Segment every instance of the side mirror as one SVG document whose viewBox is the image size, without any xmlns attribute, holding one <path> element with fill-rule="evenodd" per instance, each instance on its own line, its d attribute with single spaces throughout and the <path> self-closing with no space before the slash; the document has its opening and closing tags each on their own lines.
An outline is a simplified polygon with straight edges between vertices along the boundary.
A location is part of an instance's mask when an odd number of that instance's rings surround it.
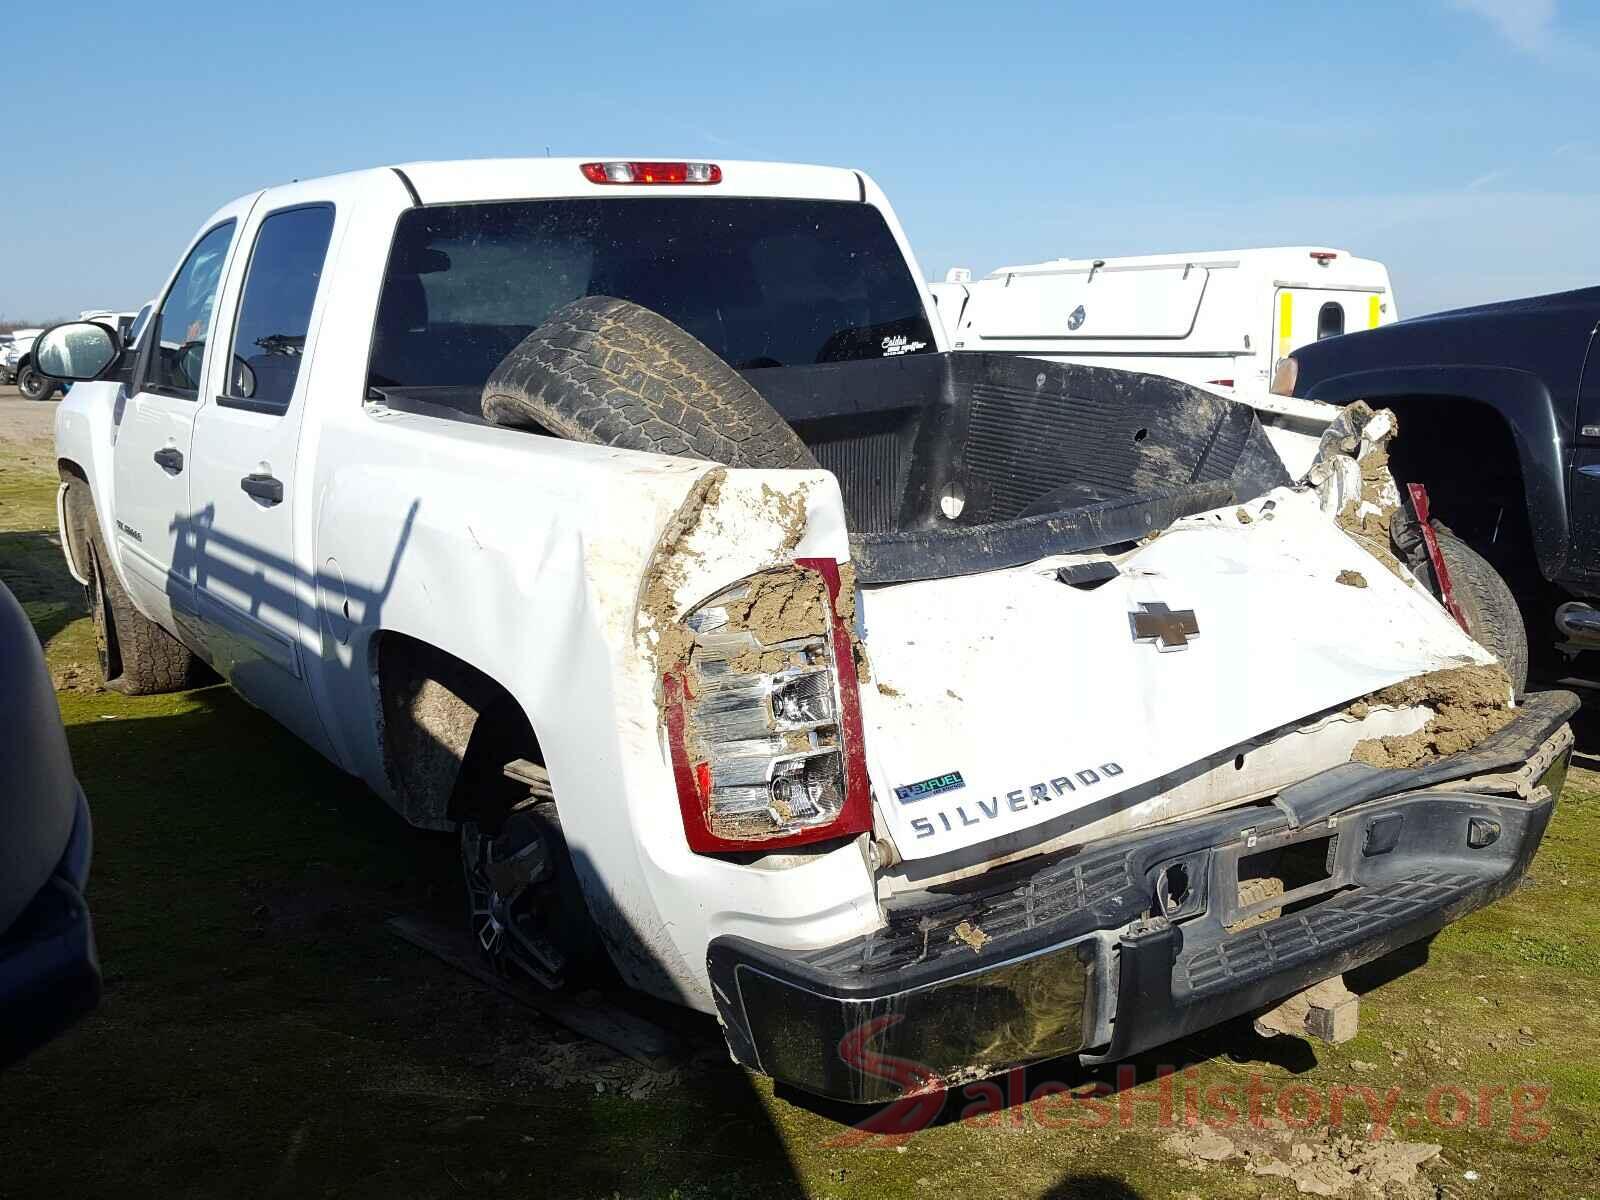
<svg viewBox="0 0 1600 1200">
<path fill-rule="evenodd" d="M 39 335 L 33 347 L 33 365 L 38 372 L 51 378 L 73 382 L 95 381 L 119 359 L 121 348 L 117 335 L 108 327 L 94 322 L 76 321 L 54 326 Z"/>
</svg>

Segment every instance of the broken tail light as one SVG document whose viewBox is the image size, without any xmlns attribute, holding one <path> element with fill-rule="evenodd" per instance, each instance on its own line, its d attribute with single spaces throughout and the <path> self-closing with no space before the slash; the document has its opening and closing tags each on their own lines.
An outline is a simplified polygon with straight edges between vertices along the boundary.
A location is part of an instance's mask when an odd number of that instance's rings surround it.
<svg viewBox="0 0 1600 1200">
<path fill-rule="evenodd" d="M 699 852 L 781 848 L 858 834 L 871 829 L 869 790 L 864 760 L 857 679 L 849 628 L 838 612 L 840 572 L 833 560 L 801 559 L 794 566 L 752 575 L 700 605 L 683 619 L 694 641 L 685 662 L 669 670 L 663 678 L 668 738 L 685 831 L 691 849 Z"/>
</svg>

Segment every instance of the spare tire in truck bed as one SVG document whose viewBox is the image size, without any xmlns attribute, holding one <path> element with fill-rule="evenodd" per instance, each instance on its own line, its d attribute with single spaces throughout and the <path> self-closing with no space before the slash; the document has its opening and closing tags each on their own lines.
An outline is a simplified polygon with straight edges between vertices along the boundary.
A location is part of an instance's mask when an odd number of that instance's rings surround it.
<svg viewBox="0 0 1600 1200">
<path fill-rule="evenodd" d="M 663 316 L 629 301 L 590 295 L 556 309 L 498 364 L 483 388 L 482 413 L 491 423 L 516 427 L 538 427 L 570 440 L 712 461 L 736 468 L 817 468 L 818 463 L 796 433 L 760 394 L 713 351 Z"/>
</svg>

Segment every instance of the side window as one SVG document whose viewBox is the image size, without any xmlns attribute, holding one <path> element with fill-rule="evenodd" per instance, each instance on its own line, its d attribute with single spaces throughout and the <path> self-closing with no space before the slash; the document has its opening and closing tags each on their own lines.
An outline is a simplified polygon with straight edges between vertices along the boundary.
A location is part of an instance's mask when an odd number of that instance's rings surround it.
<svg viewBox="0 0 1600 1200">
<path fill-rule="evenodd" d="M 293 393 L 333 227 L 334 211 L 330 206 L 321 205 L 274 212 L 262 221 L 251 256 L 234 333 L 225 392 L 219 403 L 246 402 L 250 409 L 270 411 L 286 410 Z"/>
<path fill-rule="evenodd" d="M 1342 335 L 1345 331 L 1345 313 L 1342 305 L 1337 302 L 1327 302 L 1321 306 L 1318 316 L 1317 339 L 1319 340 Z"/>
<path fill-rule="evenodd" d="M 145 388 L 191 397 L 196 397 L 212 313 L 235 223 L 229 220 L 207 233 L 189 254 L 179 271 L 159 313 L 159 344 L 153 353 Z"/>
</svg>

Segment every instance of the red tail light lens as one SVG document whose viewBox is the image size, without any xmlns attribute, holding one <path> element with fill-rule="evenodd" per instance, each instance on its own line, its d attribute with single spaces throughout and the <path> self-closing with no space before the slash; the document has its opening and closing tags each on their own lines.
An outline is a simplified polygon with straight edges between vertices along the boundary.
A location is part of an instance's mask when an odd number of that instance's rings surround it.
<svg viewBox="0 0 1600 1200">
<path fill-rule="evenodd" d="M 721 183 L 722 170 L 718 164 L 699 162 L 654 162 L 610 161 L 585 163 L 580 167 L 584 177 L 592 183 L 602 184 L 649 185 L 708 185 Z"/>
<path fill-rule="evenodd" d="M 687 662 L 663 678 L 668 738 L 682 818 L 690 849 L 703 852 L 782 848 L 859 834 L 871 828 L 869 789 L 863 750 L 858 685 L 849 630 L 838 615 L 839 567 L 833 560 L 801 559 L 794 566 L 751 576 L 698 607 L 684 619 L 695 641 Z M 778 591 L 787 593 L 788 612 L 816 615 L 786 628 L 760 618 Z"/>
</svg>

